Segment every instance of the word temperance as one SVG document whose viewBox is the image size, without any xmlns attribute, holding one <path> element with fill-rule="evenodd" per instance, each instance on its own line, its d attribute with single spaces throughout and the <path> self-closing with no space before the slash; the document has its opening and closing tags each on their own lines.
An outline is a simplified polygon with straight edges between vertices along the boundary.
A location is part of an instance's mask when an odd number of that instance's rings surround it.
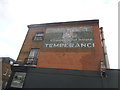
<svg viewBox="0 0 120 90">
<path fill-rule="evenodd" d="M 68 44 L 64 43 L 66 44 L 62 43 L 58 44 L 57 42 L 57 44 L 53 43 L 51 44 L 45 44 L 45 47 L 48 48 L 59 48 L 59 47 L 63 48 L 61 47 L 66 48 L 93 48 L 94 47 L 94 43 L 66 43 Z"/>
</svg>

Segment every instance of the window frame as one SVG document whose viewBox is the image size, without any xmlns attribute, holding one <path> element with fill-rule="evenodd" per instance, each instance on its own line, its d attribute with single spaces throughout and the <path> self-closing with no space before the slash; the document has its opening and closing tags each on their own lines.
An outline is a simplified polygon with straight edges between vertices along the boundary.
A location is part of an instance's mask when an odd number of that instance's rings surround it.
<svg viewBox="0 0 120 90">
<path fill-rule="evenodd" d="M 25 58 L 25 62 L 24 63 L 25 63 L 25 65 L 33 65 L 33 66 L 35 65 L 36 66 L 37 65 L 38 57 L 40 51 L 40 48 L 31 48 L 30 52 L 29 53 L 27 58 Z M 36 49 L 36 50 L 35 49 Z M 35 50 L 35 51 L 34 51 Z"/>
<path fill-rule="evenodd" d="M 32 40 L 35 41 L 43 41 L 44 39 L 44 32 L 36 32 L 36 33 L 33 38 Z"/>
</svg>

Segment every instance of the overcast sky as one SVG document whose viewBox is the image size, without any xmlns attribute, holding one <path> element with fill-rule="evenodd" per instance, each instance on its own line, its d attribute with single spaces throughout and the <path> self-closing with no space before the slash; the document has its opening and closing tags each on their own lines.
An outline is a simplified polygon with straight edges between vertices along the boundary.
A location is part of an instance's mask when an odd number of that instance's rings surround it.
<svg viewBox="0 0 120 90">
<path fill-rule="evenodd" d="M 100 27 L 103 27 L 105 39 L 110 66 L 110 67 L 115 69 L 118 68 L 118 1 L 120 0 L 0 0 L 0 57 L 10 57 L 16 60 L 22 45 L 25 38 L 25 36 L 28 30 L 27 25 L 34 24 L 48 23 L 57 22 L 73 21 L 86 20 L 99 19 Z"/>
</svg>

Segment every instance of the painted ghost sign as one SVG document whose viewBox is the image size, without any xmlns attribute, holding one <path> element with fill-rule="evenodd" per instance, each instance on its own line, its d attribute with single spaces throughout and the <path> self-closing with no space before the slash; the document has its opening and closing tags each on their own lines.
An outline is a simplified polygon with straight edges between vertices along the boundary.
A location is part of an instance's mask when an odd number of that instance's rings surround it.
<svg viewBox="0 0 120 90">
<path fill-rule="evenodd" d="M 91 26 L 85 26 L 81 27 L 71 27 L 55 28 L 47 28 L 46 31 L 45 35 L 45 39 L 44 43 L 45 41 L 44 47 L 47 48 L 93 48 L 94 46 L 94 41 L 93 30 Z"/>
</svg>

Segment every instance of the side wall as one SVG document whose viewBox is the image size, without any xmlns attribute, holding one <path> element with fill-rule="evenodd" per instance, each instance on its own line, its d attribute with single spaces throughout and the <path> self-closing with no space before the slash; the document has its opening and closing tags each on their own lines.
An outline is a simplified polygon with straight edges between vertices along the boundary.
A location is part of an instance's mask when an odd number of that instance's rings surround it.
<svg viewBox="0 0 120 90">
<path fill-rule="evenodd" d="M 51 25 L 47 25 L 47 24 L 42 26 L 42 25 L 38 27 L 29 28 L 29 29 L 24 42 L 19 55 L 18 58 L 18 60 L 22 60 L 24 61 L 28 56 L 31 49 L 32 48 L 40 48 L 39 54 L 38 56 L 38 60 L 37 67 L 50 68 L 68 69 L 83 70 L 99 70 L 100 66 L 100 60 L 104 60 L 104 55 L 102 46 L 100 36 L 99 28 L 99 24 L 97 23 L 92 23 L 92 20 L 91 23 L 87 24 L 82 23 L 84 24 L 79 23 L 75 24 L 76 23 L 69 24 L 65 24 Z M 92 26 L 94 37 L 94 39 L 95 47 L 91 49 L 92 48 L 83 48 L 85 49 L 77 48 L 44 48 L 44 41 L 34 41 L 32 40 L 36 33 L 37 32 L 46 32 L 46 28 L 51 28 L 60 27 L 58 28 L 65 27 L 79 27 L 82 26 Z"/>
<path fill-rule="evenodd" d="M 83 25 L 86 26 L 92 26 L 94 34 L 94 39 L 95 47 L 91 49 L 89 48 L 83 48 L 85 49 L 81 48 L 56 48 L 48 49 L 50 48 L 45 49 L 41 48 L 39 55 L 39 60 L 37 66 L 37 67 L 58 68 L 67 69 L 84 70 L 99 70 L 100 66 L 100 60 L 104 60 L 104 58 L 103 49 L 101 44 L 99 28 L 98 24 L 92 24 L 90 25 Z M 82 25 L 78 25 L 76 26 L 80 26 Z M 66 26 L 69 27 L 71 26 Z M 66 27 L 65 25 L 64 27 Z"/>
</svg>

